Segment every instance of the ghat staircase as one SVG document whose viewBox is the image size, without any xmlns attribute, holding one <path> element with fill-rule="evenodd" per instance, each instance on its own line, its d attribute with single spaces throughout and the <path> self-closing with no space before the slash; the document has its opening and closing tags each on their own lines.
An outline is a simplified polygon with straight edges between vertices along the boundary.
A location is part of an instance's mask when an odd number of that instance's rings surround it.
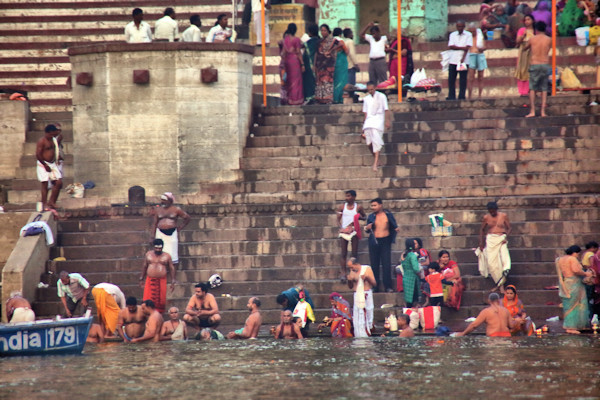
<svg viewBox="0 0 600 400">
<path fill-rule="evenodd" d="M 245 306 L 249 297 L 256 294 L 263 299 L 266 327 L 279 321 L 275 295 L 297 283 L 304 283 L 315 300 L 318 320 L 328 314 L 328 293 L 336 290 L 351 300 L 351 292 L 337 280 L 339 247 L 334 209 L 344 199 L 344 190 L 356 189 L 359 203 L 368 208 L 370 198 L 381 197 L 395 215 L 401 228 L 398 242 L 393 248 L 393 261 L 399 258 L 404 238 L 420 236 L 433 257 L 442 249 L 449 250 L 465 278 L 466 290 L 460 311 L 443 308 L 442 317 L 448 326 L 463 327 L 465 318 L 478 314 L 493 283 L 479 276 L 473 249 L 477 244 L 480 224 L 487 202 L 495 199 L 510 218 L 514 229 L 509 242 L 513 266 L 508 282 L 516 285 L 529 314 L 539 321 L 561 313 L 557 291 L 543 289 L 556 284 L 553 260 L 566 247 L 574 243 L 582 244 L 599 236 L 598 193 L 598 115 L 580 96 L 551 98 L 548 118 L 525 119 L 519 99 L 502 99 L 468 102 L 421 102 L 417 104 L 391 104 L 395 122 L 386 137 L 382 160 L 385 166 L 376 173 L 369 169 L 373 159 L 359 135 L 362 117 L 358 106 L 302 107 L 281 107 L 262 109 L 248 140 L 241 164 L 243 177 L 238 183 L 202 184 L 198 194 L 181 197 L 178 202 L 194 219 L 182 233 L 176 291 L 169 295 L 169 303 L 184 308 L 195 283 L 217 272 L 226 280 L 223 286 L 213 291 L 223 314 L 223 330 L 242 324 L 247 315 Z M 108 280 L 120 286 L 127 295 L 142 296 L 137 280 L 148 245 L 150 221 L 147 208 L 122 207 L 61 210 L 58 243 L 51 256 L 68 259 L 51 263 L 51 269 L 81 272 L 92 284 Z M 454 235 L 446 238 L 432 238 L 427 214 L 442 212 L 454 225 Z M 38 315 L 53 315 L 61 311 L 53 288 L 39 290 L 35 308 Z M 375 295 L 376 308 L 385 303 L 403 304 L 401 293 L 379 293 Z M 365 239 L 360 243 L 360 262 L 369 262 Z M 378 309 L 376 319 L 381 322 L 384 313 Z"/>
</svg>

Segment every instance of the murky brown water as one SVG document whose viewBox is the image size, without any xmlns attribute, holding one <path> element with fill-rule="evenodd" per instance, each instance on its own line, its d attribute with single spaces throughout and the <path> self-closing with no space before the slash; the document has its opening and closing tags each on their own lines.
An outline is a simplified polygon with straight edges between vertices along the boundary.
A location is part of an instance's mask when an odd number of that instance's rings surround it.
<svg viewBox="0 0 600 400">
<path fill-rule="evenodd" d="M 251 341 L 189 342 L 130 345 L 119 343 L 87 346 L 82 356 L 54 356 L 0 359 L 0 399 L 7 399 L 112 399 L 117 398 L 140 399 L 197 399 L 201 398 L 220 399 L 379 399 L 402 398 L 438 399 L 461 398 L 600 398 L 600 339 L 596 337 L 550 336 L 542 338 L 499 339 L 475 336 L 464 338 L 419 337 L 414 339 L 382 338 L 354 340 L 309 339 L 302 341 L 277 341 L 266 339 Z"/>
</svg>

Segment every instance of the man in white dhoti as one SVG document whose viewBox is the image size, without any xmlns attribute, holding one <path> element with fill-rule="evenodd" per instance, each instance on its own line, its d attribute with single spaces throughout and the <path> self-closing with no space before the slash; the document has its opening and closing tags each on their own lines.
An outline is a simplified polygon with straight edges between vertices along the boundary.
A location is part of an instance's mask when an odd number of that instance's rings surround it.
<svg viewBox="0 0 600 400">
<path fill-rule="evenodd" d="M 377 284 L 371 267 L 367 265 L 361 265 L 356 258 L 350 258 L 348 265 L 350 272 L 347 278 L 349 288 L 355 290 L 354 296 L 353 317 L 354 337 L 366 337 L 370 336 L 373 325 L 373 314 L 374 308 L 372 288 Z"/>
<path fill-rule="evenodd" d="M 376 86 L 374 82 L 367 82 L 367 88 L 368 94 L 363 101 L 363 111 L 365 115 L 365 119 L 363 125 L 363 132 L 362 136 L 366 139 L 367 144 L 374 155 L 373 171 L 377 171 L 379 165 L 379 158 L 380 152 L 384 144 L 383 139 L 384 128 L 389 130 L 391 126 L 391 117 L 389 113 L 387 98 L 383 93 L 376 91 Z"/>
<path fill-rule="evenodd" d="M 483 218 L 480 233 L 480 239 L 479 246 L 474 253 L 478 256 L 479 270 L 482 276 L 486 277 L 491 276 L 494 281 L 495 285 L 492 291 L 500 290 L 504 294 L 504 286 L 511 267 L 511 260 L 507 245 L 507 237 L 511 231 L 511 227 L 507 214 L 498 211 L 498 206 L 496 202 L 489 202 L 487 205 L 488 213 Z"/>
<path fill-rule="evenodd" d="M 187 213 L 178 207 L 173 205 L 174 201 L 173 193 L 167 192 L 160 196 L 161 202 L 161 207 L 154 209 L 153 222 L 153 226 L 152 233 L 156 239 L 162 239 L 164 244 L 163 251 L 170 254 L 173 264 L 177 265 L 179 261 L 178 256 L 178 232 L 184 228 L 190 222 L 191 218 Z M 183 220 L 181 224 L 178 223 L 179 218 Z"/>
</svg>

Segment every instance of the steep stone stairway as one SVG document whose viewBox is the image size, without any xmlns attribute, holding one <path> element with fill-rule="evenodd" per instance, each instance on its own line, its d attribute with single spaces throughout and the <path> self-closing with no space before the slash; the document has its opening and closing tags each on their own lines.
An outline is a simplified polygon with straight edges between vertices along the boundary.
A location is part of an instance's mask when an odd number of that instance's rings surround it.
<svg viewBox="0 0 600 400">
<path fill-rule="evenodd" d="M 508 282 L 516 285 L 529 313 L 538 321 L 561 313 L 557 292 L 543 289 L 556 284 L 553 260 L 566 246 L 599 238 L 597 114 L 593 114 L 580 97 L 552 98 L 548 118 L 525 119 L 517 100 L 489 100 L 481 102 L 435 102 L 410 105 L 392 105 L 395 120 L 391 135 L 387 133 L 383 161 L 387 165 L 375 174 L 369 167 L 373 159 L 360 139 L 360 111 L 354 106 L 263 109 L 248 141 L 242 165 L 244 179 L 238 183 L 201 185 L 200 194 L 178 198 L 194 220 L 183 232 L 177 286 L 169 301 L 183 309 L 196 281 L 207 279 L 212 273 L 221 273 L 226 283 L 215 292 L 224 317 L 224 329 L 242 324 L 247 314 L 244 306 L 251 294 L 263 297 L 266 327 L 276 323 L 279 314 L 274 295 L 296 283 L 303 282 L 315 298 L 318 320 L 328 313 L 328 294 L 335 290 L 352 299 L 350 291 L 337 281 L 339 244 L 336 238 L 334 206 L 342 201 L 345 189 L 357 189 L 360 203 L 368 209 L 368 200 L 379 195 L 394 213 L 401 227 L 398 243 L 393 248 L 393 260 L 399 259 L 403 238 L 419 236 L 434 258 L 440 249 L 448 249 L 461 268 L 467 288 L 460 312 L 443 308 L 442 319 L 452 326 L 462 327 L 464 319 L 480 311 L 492 283 L 478 275 L 474 248 L 486 202 L 495 199 L 512 220 L 513 230 L 509 244 L 514 265 Z M 59 246 L 52 255 L 67 257 L 67 262 L 57 262 L 54 269 L 81 272 L 93 283 L 110 281 L 121 286 L 127 295 L 142 296 L 137 280 L 149 239 L 147 209 L 115 207 L 109 209 L 65 210 L 59 229 Z M 431 238 L 427 214 L 442 212 L 454 225 L 454 237 Z M 35 307 L 40 315 L 52 315 L 60 311 L 54 288 L 40 290 Z M 376 308 L 384 303 L 403 304 L 400 293 L 375 295 Z M 360 262 L 369 262 L 365 239 L 360 246 Z M 375 316 L 381 321 L 383 313 L 379 310 Z"/>
</svg>

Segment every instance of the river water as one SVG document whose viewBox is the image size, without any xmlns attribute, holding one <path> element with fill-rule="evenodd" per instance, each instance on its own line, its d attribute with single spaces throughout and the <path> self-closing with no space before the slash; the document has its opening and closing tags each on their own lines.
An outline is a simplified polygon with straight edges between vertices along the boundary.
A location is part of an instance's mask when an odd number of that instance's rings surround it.
<svg viewBox="0 0 600 400">
<path fill-rule="evenodd" d="M 338 340 L 313 338 L 297 341 L 279 341 L 264 339 L 251 341 L 171 342 L 131 345 L 112 343 L 86 346 L 83 356 L 63 356 L 18 357 L 0 359 L 0 399 L 112 399 L 117 398 L 140 399 L 200 399 L 384 399 L 407 398 L 432 399 L 469 398 L 473 399 L 520 398 L 600 398 L 600 340 L 598 336 L 562 336 L 523 338 L 489 338 L 482 336 L 459 338 L 418 337 L 413 339 L 383 338 Z"/>
</svg>

